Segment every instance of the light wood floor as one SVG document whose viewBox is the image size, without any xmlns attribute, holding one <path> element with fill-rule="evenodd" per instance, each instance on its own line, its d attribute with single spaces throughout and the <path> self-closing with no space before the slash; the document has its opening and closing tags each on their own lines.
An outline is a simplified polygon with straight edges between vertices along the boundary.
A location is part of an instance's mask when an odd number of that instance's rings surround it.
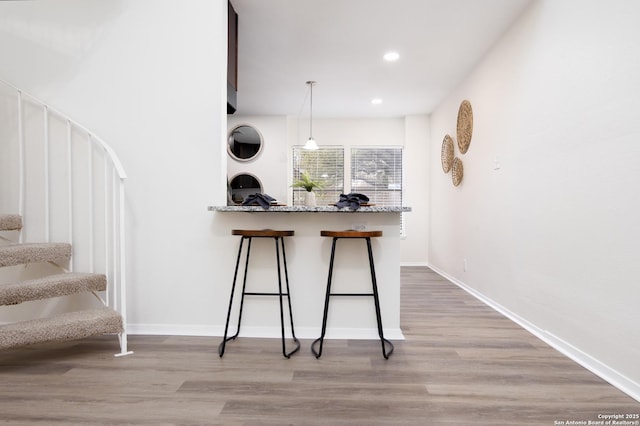
<svg viewBox="0 0 640 426">
<path fill-rule="evenodd" d="M 302 350 L 288 361 L 281 356 L 278 340 L 242 338 L 230 343 L 222 360 L 215 351 L 220 338 L 164 336 L 131 336 L 130 345 L 136 354 L 122 358 L 112 358 L 117 346 L 115 337 L 99 337 L 76 342 L 42 345 L 0 352 L 0 424 L 25 425 L 123 425 L 435 425 L 554 425 L 561 421 L 596 421 L 599 414 L 639 414 L 640 404 L 565 357 L 425 267 L 411 267 L 402 269 L 402 327 L 407 340 L 395 343 L 395 352 L 387 362 L 382 357 L 378 341 L 326 341 L 323 356 L 318 361 L 309 353 L 310 340 L 303 341 Z"/>
</svg>

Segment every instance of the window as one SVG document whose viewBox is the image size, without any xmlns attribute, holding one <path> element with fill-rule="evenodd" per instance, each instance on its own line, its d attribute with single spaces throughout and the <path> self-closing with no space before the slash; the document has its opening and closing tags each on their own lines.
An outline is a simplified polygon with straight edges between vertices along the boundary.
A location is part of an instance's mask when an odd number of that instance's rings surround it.
<svg viewBox="0 0 640 426">
<path fill-rule="evenodd" d="M 370 198 L 370 203 L 379 206 L 402 206 L 402 179 L 403 163 L 401 147 L 380 147 L 366 148 L 359 147 L 351 149 L 351 192 L 363 193 Z"/>
<path fill-rule="evenodd" d="M 369 197 L 370 203 L 379 206 L 403 206 L 403 147 L 358 147 L 351 149 L 351 174 L 351 192 L 363 193 Z M 404 213 L 400 213 L 400 236 L 405 238 L 406 234 L 404 220 Z"/>
<path fill-rule="evenodd" d="M 339 198 L 340 194 L 344 192 L 344 149 L 341 147 L 321 147 L 317 150 L 305 150 L 301 147 L 293 147 L 293 182 L 297 181 L 303 173 L 307 173 L 312 180 L 321 182 L 322 188 L 314 191 L 316 194 L 316 201 L 318 205 L 328 205 L 336 202 Z M 304 205 L 304 194 L 305 190 L 302 188 L 293 188 L 293 205 Z"/>
<path fill-rule="evenodd" d="M 316 151 L 305 150 L 299 146 L 293 148 L 293 182 L 299 179 L 303 173 L 307 173 L 312 180 L 320 181 L 323 185 L 323 189 L 315 190 L 317 205 L 329 205 L 338 201 L 340 194 L 353 192 L 362 193 L 368 196 L 371 204 L 378 206 L 389 206 L 398 207 L 403 205 L 403 147 L 354 147 L 347 151 L 350 157 L 345 165 L 344 155 L 345 151 L 343 147 L 322 147 Z M 293 188 L 293 205 L 304 205 L 304 188 Z M 400 220 L 401 236 L 405 236 L 404 219 L 404 213 L 400 213 Z M 346 184 L 344 178 L 345 172 L 349 178 Z"/>
</svg>

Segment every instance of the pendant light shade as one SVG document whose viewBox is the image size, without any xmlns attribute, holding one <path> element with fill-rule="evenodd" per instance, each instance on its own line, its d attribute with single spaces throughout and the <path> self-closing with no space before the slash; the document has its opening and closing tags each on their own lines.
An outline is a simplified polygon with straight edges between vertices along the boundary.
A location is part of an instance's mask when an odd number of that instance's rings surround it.
<svg viewBox="0 0 640 426">
<path fill-rule="evenodd" d="M 314 139 L 310 137 L 305 144 L 303 148 L 306 150 L 318 150 L 319 148 Z"/>
<path fill-rule="evenodd" d="M 305 144 L 303 149 L 310 150 L 318 150 L 319 148 L 314 139 L 312 135 L 313 110 L 313 85 L 317 82 L 313 81 L 307 81 L 306 84 L 310 86 L 310 121 L 309 119 L 310 125 L 310 134 L 309 138 Z"/>
</svg>

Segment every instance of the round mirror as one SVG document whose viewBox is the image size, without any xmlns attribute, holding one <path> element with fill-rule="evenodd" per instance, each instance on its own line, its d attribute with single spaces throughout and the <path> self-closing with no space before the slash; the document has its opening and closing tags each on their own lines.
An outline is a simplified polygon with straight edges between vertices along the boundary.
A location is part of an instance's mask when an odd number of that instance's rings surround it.
<svg viewBox="0 0 640 426">
<path fill-rule="evenodd" d="M 230 183 L 231 199 L 235 204 L 241 204 L 247 196 L 257 193 L 263 193 L 261 182 L 254 176 L 250 174 L 244 173 L 243 174 L 239 174 L 233 177 Z"/>
<path fill-rule="evenodd" d="M 263 143 L 263 138 L 259 131 L 253 127 L 248 125 L 239 125 L 230 132 L 228 139 L 228 152 L 230 156 L 239 161 L 248 161 L 258 156 L 262 149 Z"/>
</svg>

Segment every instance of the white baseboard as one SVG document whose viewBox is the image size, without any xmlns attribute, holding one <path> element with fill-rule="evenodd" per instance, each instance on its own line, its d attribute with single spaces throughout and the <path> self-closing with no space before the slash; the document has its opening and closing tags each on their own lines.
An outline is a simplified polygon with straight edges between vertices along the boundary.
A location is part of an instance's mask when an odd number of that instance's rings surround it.
<svg viewBox="0 0 640 426">
<path fill-rule="evenodd" d="M 129 324 L 127 327 L 127 333 L 131 335 L 167 335 L 190 336 L 209 336 L 222 337 L 224 333 L 224 327 L 220 326 L 188 325 L 156 324 Z M 362 340 L 379 339 L 378 335 L 377 328 L 346 328 L 334 329 L 328 328 L 326 333 L 325 338 L 330 339 L 347 339 Z M 281 338 L 281 329 L 278 327 L 258 327 L 242 326 L 240 332 L 240 337 L 268 338 Z M 315 339 L 319 337 L 320 333 L 320 329 L 316 327 L 296 327 L 296 337 L 303 339 Z M 405 340 L 402 330 L 398 329 L 384 329 L 385 338 L 392 340 Z M 285 336 L 290 336 L 290 331 L 285 328 Z"/>
<path fill-rule="evenodd" d="M 157 324 L 127 324 L 127 333 L 130 335 L 155 335 L 178 336 L 222 336 L 224 332 L 224 327 L 216 326 L 194 325 Z"/>
<path fill-rule="evenodd" d="M 627 377 L 593 357 L 570 344 L 564 340 L 545 330 L 541 329 L 534 324 L 521 317 L 479 292 L 453 277 L 433 266 L 429 265 L 432 270 L 453 283 L 471 295 L 516 323 L 552 347 L 609 383 L 631 397 L 640 402 L 640 384 Z"/>
</svg>

